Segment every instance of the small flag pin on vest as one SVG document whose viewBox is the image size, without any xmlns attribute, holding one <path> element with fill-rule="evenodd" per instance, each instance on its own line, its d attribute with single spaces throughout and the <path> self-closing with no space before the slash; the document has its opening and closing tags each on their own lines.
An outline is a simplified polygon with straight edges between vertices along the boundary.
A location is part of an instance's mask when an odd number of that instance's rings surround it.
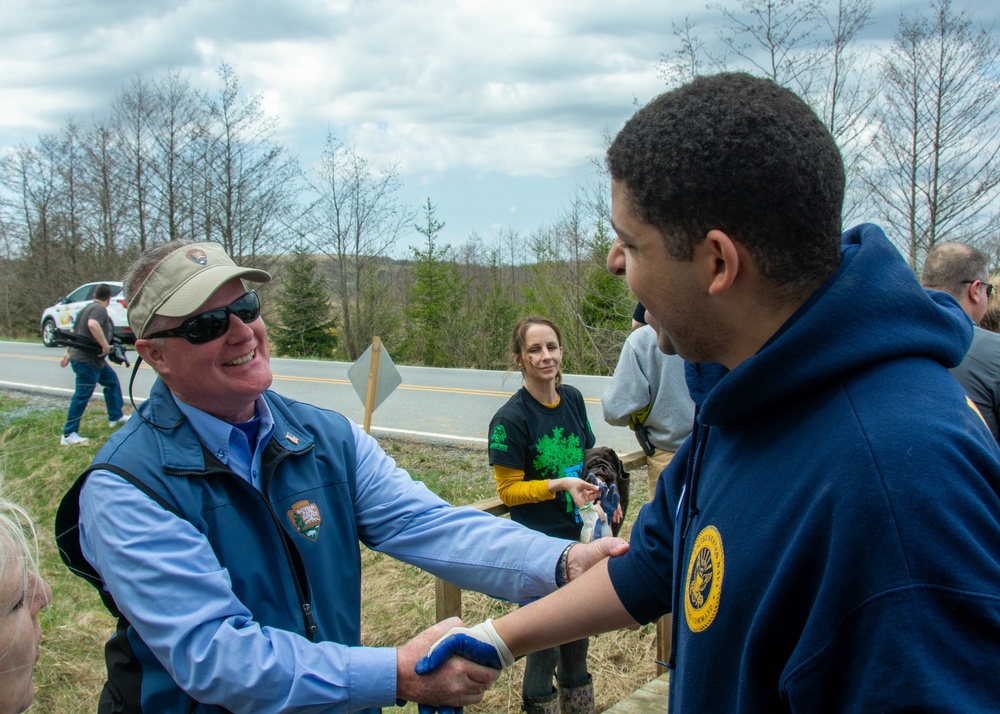
<svg viewBox="0 0 1000 714">
<path fill-rule="evenodd" d="M 298 444 L 299 440 L 296 436 L 291 435 L 290 433 L 286 433 L 285 439 L 296 445 Z"/>
</svg>

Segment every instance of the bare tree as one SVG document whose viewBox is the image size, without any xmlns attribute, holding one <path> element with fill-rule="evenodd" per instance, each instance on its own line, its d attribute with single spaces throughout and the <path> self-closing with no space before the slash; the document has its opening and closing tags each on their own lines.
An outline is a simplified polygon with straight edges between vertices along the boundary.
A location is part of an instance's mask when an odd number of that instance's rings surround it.
<svg viewBox="0 0 1000 714">
<path fill-rule="evenodd" d="M 668 86 L 677 86 L 691 81 L 696 77 L 702 74 L 705 63 L 708 58 L 704 41 L 694 33 L 696 24 L 692 23 L 689 16 L 685 16 L 683 25 L 678 25 L 672 21 L 672 33 L 680 45 L 669 55 L 661 54 L 661 60 L 658 67 L 658 74 Z M 610 145 L 611 137 L 605 136 L 605 146 Z"/>
<path fill-rule="evenodd" d="M 725 49 L 725 54 L 714 57 L 715 66 L 729 66 L 735 60 L 748 64 L 760 74 L 806 95 L 811 93 L 818 59 L 817 55 L 809 50 L 815 47 L 815 38 L 820 12 L 818 3 L 813 0 L 737 0 L 738 10 L 719 3 L 708 5 L 724 17 L 726 23 L 717 33 Z"/>
<path fill-rule="evenodd" d="M 132 217 L 128 224 L 135 235 L 140 252 L 155 243 L 155 216 L 151 203 L 151 184 L 156 174 L 153 165 L 153 135 L 158 107 L 158 100 L 152 82 L 138 74 L 131 81 L 129 86 L 119 91 L 113 103 L 113 115 L 118 134 L 116 145 L 121 150 L 121 160 L 128 170 Z"/>
<path fill-rule="evenodd" d="M 1000 44 L 990 31 L 977 28 L 965 13 L 954 13 L 950 0 L 932 0 L 930 17 L 902 17 L 892 46 L 882 65 L 881 82 L 883 89 L 878 108 L 867 185 L 878 201 L 877 207 L 890 234 L 907 254 L 912 268 L 920 265 L 926 252 L 939 242 L 949 240 L 979 243 L 983 236 L 994 236 L 1000 221 L 1000 161 L 1000 85 L 995 77 L 1000 54 Z"/>
<path fill-rule="evenodd" d="M 86 153 L 84 190 L 89 209 L 91 240 L 94 245 L 99 260 L 108 265 L 123 265 L 132 257 L 127 242 L 128 237 L 127 224 L 130 217 L 129 182 L 125 167 L 119 159 L 122 155 L 118 147 L 119 134 L 106 125 L 98 124 L 90 130 L 84 144 Z"/>
<path fill-rule="evenodd" d="M 870 81 L 866 54 L 855 47 L 857 37 L 871 22 L 872 0 L 741 0 L 735 5 L 712 4 L 707 7 L 718 12 L 720 23 L 715 32 L 723 51 L 713 50 L 694 32 L 695 26 L 686 18 L 683 26 L 673 25 L 673 34 L 679 46 L 670 56 L 664 55 L 659 66 L 660 76 L 671 86 L 689 81 L 706 69 L 717 70 L 740 68 L 767 77 L 799 94 L 814 108 L 834 137 L 843 155 L 848 179 L 848 197 L 845 203 L 845 218 L 859 214 L 866 196 L 858 191 L 861 157 L 863 153 L 868 124 L 867 115 L 876 94 L 874 83 Z"/>
<path fill-rule="evenodd" d="M 79 126 L 70 119 L 59 134 L 43 136 L 39 142 L 39 151 L 45 156 L 55 172 L 54 197 L 54 208 L 59 219 L 56 239 L 65 251 L 65 259 L 72 267 L 72 273 L 79 274 L 77 263 L 83 256 L 85 248 L 92 256 L 91 246 L 85 244 L 84 202 L 82 188 L 84 177 L 84 152 L 81 145 Z"/>
<path fill-rule="evenodd" d="M 287 228 L 297 194 L 300 173 L 297 164 L 274 139 L 276 120 L 263 112 L 259 95 L 241 96 L 238 76 L 228 65 L 223 64 L 218 72 L 222 85 L 217 100 L 210 105 L 211 123 L 208 130 L 209 138 L 205 147 L 209 174 L 204 180 L 210 205 L 208 216 L 213 232 L 212 238 L 219 240 L 235 260 L 253 264 L 270 254 L 285 252 L 293 239 Z"/>
<path fill-rule="evenodd" d="M 186 79 L 178 71 L 172 70 L 154 84 L 159 98 L 159 110 L 156 114 L 153 139 L 160 158 L 155 165 L 159 179 L 156 185 L 159 193 L 160 209 L 166 220 L 166 239 L 193 238 L 194 228 L 188 217 L 192 214 L 195 197 L 190 174 L 194 171 L 195 159 L 193 155 L 195 143 L 203 130 L 203 98 L 190 87 Z"/>
<path fill-rule="evenodd" d="M 814 92 L 807 98 L 825 123 L 838 145 L 844 160 L 847 182 L 843 214 L 845 225 L 851 225 L 867 208 L 867 193 L 863 191 L 863 158 L 867 142 L 866 138 L 870 125 L 869 114 L 877 95 L 877 86 L 871 79 L 870 52 L 858 50 L 855 45 L 858 36 L 871 22 L 873 0 L 837 0 L 831 10 L 820 12 L 819 17 L 825 28 L 825 39 L 819 50 L 820 55 L 816 67 L 818 78 L 811 83 Z"/>
<path fill-rule="evenodd" d="M 346 147 L 328 133 L 323 154 L 317 170 L 314 185 L 316 199 L 310 210 L 309 241 L 332 259 L 334 273 L 332 287 L 340 308 L 344 337 L 343 343 L 351 360 L 357 359 L 366 348 L 373 336 L 392 328 L 391 308 L 383 303 L 385 280 L 392 281 L 391 268 L 385 260 L 402 235 L 410 229 L 414 214 L 398 202 L 397 193 L 401 186 L 396 167 L 376 169 L 353 147 Z"/>
</svg>

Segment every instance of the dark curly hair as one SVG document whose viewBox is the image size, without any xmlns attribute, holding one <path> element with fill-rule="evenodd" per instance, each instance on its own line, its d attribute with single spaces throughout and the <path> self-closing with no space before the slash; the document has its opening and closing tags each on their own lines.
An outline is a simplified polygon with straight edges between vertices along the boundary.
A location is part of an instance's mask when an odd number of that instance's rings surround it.
<svg viewBox="0 0 1000 714">
<path fill-rule="evenodd" d="M 623 184 L 636 216 L 662 231 L 669 254 L 677 260 L 691 260 L 694 246 L 713 228 L 723 231 L 746 247 L 762 274 L 782 297 L 810 295 L 838 266 L 845 176 L 841 156 L 832 136 L 814 112 L 795 94 L 771 81 L 740 73 L 724 73 L 700 78 L 654 99 L 627 122 L 607 151 L 607 165 L 612 177 Z"/>
</svg>

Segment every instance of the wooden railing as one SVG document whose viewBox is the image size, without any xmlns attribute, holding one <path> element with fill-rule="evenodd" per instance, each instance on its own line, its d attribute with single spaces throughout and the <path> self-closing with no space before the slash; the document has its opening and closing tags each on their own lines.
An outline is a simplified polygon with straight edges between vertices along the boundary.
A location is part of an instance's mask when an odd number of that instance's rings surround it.
<svg viewBox="0 0 1000 714">
<path fill-rule="evenodd" d="M 435 577 L 435 595 L 436 617 L 438 621 L 454 616 L 462 617 L 462 590 L 451 583 Z M 670 624 L 668 617 L 657 622 L 656 659 L 660 662 L 665 662 L 669 656 Z M 499 517 L 510 511 L 497 496 L 468 504 L 474 508 Z M 626 471 L 646 466 L 646 457 L 642 450 L 619 455 Z M 655 482 L 650 482 L 650 497 L 652 497 Z M 657 674 L 662 674 L 666 669 L 658 665 Z"/>
</svg>

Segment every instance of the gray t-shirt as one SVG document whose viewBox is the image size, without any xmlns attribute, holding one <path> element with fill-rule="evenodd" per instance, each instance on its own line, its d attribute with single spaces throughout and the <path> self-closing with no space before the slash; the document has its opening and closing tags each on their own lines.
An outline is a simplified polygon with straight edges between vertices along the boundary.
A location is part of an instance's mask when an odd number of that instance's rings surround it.
<svg viewBox="0 0 1000 714">
<path fill-rule="evenodd" d="M 694 404 L 689 394 L 685 376 L 684 360 L 680 356 L 664 354 L 659 348 L 654 328 L 647 324 L 633 331 L 626 340 L 610 384 L 602 395 L 602 405 L 605 421 L 613 425 L 628 425 L 631 414 L 652 405 L 644 424 L 654 447 L 667 451 L 675 451 L 691 432 L 694 415 Z"/>
<path fill-rule="evenodd" d="M 994 437 L 1000 443 L 1000 334 L 975 326 L 973 339 L 965 358 L 960 365 L 950 370 L 982 415 Z"/>
<path fill-rule="evenodd" d="M 87 324 L 90 319 L 96 320 L 100 325 L 106 339 L 110 344 L 113 332 L 113 324 L 105 306 L 95 301 L 85 307 L 77 314 L 72 331 L 78 335 L 93 339 L 93 336 Z M 69 351 L 71 361 L 85 362 L 99 368 L 103 368 L 106 363 L 105 357 L 93 352 L 89 352 L 71 347 Z"/>
</svg>

